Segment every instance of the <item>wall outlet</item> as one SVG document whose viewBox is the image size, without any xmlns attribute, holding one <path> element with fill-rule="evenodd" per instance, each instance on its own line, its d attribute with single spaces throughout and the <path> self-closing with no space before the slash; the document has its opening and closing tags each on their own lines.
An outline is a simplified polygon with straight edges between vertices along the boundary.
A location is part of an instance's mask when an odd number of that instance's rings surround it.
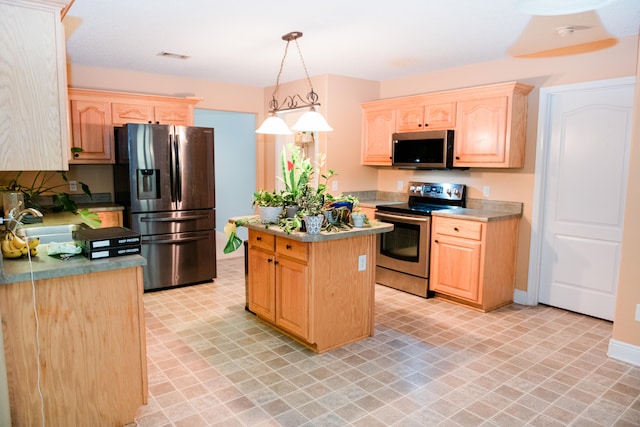
<svg viewBox="0 0 640 427">
<path fill-rule="evenodd" d="M 366 255 L 360 255 L 358 258 L 358 271 L 365 271 L 366 269 Z"/>
<path fill-rule="evenodd" d="M 635 319 L 636 321 L 640 321 L 640 304 L 637 304 L 636 307 Z"/>
<path fill-rule="evenodd" d="M 332 191 L 338 191 L 339 185 L 338 181 L 337 180 L 333 180 L 332 183 Z"/>
<path fill-rule="evenodd" d="M 77 182 L 75 181 L 69 181 L 69 189 L 72 193 L 73 192 L 77 191 Z"/>
<path fill-rule="evenodd" d="M 490 195 L 490 186 L 484 186 L 483 189 L 483 196 L 485 197 L 489 197 Z"/>
<path fill-rule="evenodd" d="M 400 191 L 403 189 L 403 182 L 402 180 L 398 180 L 397 183 L 397 190 Z"/>
</svg>

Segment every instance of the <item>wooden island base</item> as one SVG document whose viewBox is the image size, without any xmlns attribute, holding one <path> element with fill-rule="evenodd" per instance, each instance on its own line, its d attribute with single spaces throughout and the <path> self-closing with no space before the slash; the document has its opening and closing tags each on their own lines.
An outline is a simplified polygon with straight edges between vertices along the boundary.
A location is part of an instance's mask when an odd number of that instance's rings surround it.
<svg viewBox="0 0 640 427">
<path fill-rule="evenodd" d="M 317 353 L 322 353 L 374 335 L 374 311 L 376 234 L 392 230 L 391 225 L 381 223 L 379 228 L 372 228 L 369 233 L 345 231 L 331 234 L 326 241 L 321 235 L 314 241 L 303 241 L 293 236 L 280 235 L 272 231 L 275 227 L 266 228 L 260 224 L 249 224 L 248 281 L 249 308 L 261 320 Z"/>
</svg>

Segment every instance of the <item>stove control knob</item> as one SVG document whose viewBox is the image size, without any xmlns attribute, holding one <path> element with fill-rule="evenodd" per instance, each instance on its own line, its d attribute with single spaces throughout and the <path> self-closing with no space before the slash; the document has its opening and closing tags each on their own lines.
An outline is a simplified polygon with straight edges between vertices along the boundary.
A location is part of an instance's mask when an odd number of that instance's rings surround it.
<svg viewBox="0 0 640 427">
<path fill-rule="evenodd" d="M 453 191 L 454 195 L 458 197 L 460 196 L 460 193 L 458 189 L 456 187 Z"/>
<path fill-rule="evenodd" d="M 415 185 L 410 185 L 409 190 L 409 192 L 415 192 L 415 187 L 416 189 Z"/>
<path fill-rule="evenodd" d="M 450 197 L 451 195 L 451 190 L 452 189 L 448 188 L 447 187 L 446 192 Z"/>
<path fill-rule="evenodd" d="M 418 193 L 422 193 L 423 187 L 421 186 L 416 186 L 415 188 L 415 192 Z"/>
</svg>

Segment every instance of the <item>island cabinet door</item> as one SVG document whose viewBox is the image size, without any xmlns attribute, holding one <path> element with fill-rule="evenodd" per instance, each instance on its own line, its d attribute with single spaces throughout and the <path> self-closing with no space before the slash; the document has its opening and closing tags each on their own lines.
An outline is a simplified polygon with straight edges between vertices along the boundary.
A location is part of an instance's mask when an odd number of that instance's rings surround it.
<svg viewBox="0 0 640 427">
<path fill-rule="evenodd" d="M 266 251 L 253 247 L 249 249 L 248 272 L 249 307 L 251 311 L 268 320 L 275 322 L 275 255 L 271 252 Z"/>
<path fill-rule="evenodd" d="M 308 268 L 305 263 L 284 257 L 277 258 L 276 273 L 276 325 L 304 339 L 309 342 L 313 342 L 309 332 L 309 291 Z"/>
</svg>

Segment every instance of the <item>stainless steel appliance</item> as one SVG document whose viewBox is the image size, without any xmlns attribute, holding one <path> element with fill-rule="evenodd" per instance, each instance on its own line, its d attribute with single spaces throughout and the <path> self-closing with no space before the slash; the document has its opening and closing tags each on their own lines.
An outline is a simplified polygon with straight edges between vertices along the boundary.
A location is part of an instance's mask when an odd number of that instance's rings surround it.
<svg viewBox="0 0 640 427">
<path fill-rule="evenodd" d="M 205 128 L 150 124 L 128 124 L 121 128 L 116 128 L 117 163 L 114 167 L 114 181 L 115 201 L 125 206 L 125 225 L 141 234 L 142 254 L 148 261 L 144 269 L 144 287 L 146 291 L 209 281 L 216 277 L 214 155 L 214 129 Z"/>
<path fill-rule="evenodd" d="M 461 184 L 409 182 L 408 191 L 409 197 L 407 203 L 377 205 L 376 219 L 393 224 L 395 229 L 391 232 L 380 234 L 377 238 L 378 251 L 377 255 L 376 282 L 397 289 L 426 298 L 430 297 L 429 288 L 429 268 L 431 225 L 431 212 L 440 209 L 457 209 L 466 206 L 466 186 Z"/>
<path fill-rule="evenodd" d="M 430 170 L 447 169 L 454 169 L 453 163 L 454 157 L 454 130 L 423 130 L 423 131 L 396 133 L 392 134 L 392 162 L 393 166 L 404 169 L 426 169 Z"/>
</svg>

